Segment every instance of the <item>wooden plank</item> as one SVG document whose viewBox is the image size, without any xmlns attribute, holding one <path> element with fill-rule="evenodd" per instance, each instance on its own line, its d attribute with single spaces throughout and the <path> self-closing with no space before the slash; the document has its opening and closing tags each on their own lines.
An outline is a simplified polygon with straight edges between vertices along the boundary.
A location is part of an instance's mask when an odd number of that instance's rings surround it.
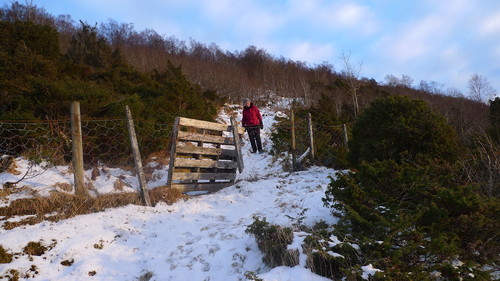
<svg viewBox="0 0 500 281">
<path fill-rule="evenodd" d="M 234 183 L 208 183 L 204 184 L 200 183 L 190 184 L 175 184 L 175 183 L 170 185 L 171 188 L 175 188 L 181 190 L 182 192 L 201 191 L 216 191 L 229 186 L 234 185 Z"/>
<path fill-rule="evenodd" d="M 236 156 L 236 150 L 232 150 L 219 148 L 206 147 L 188 146 L 178 146 L 177 149 L 177 153 L 192 154 L 196 154 L 214 156 Z"/>
<path fill-rule="evenodd" d="M 236 177 L 236 173 L 182 173 L 176 172 L 174 171 L 173 175 L 172 180 L 232 180 L 234 181 Z"/>
<path fill-rule="evenodd" d="M 228 125 L 218 123 L 199 120 L 181 117 L 179 125 L 184 126 L 194 127 L 202 129 L 206 129 L 220 131 L 228 131 Z"/>
<path fill-rule="evenodd" d="M 232 138 L 224 137 L 220 136 L 210 135 L 201 134 L 190 132 L 178 131 L 177 139 L 187 141 L 193 141 L 218 144 L 232 145 L 234 142 Z"/>
<path fill-rule="evenodd" d="M 181 117 L 179 125 L 184 126 L 194 127 L 196 128 L 213 130 L 220 131 L 232 131 L 232 129 L 230 125 L 212 122 L 193 119 L 182 117 Z M 245 132 L 244 128 L 240 127 L 238 129 L 238 133 L 240 134 L 244 134 Z"/>
<path fill-rule="evenodd" d="M 208 168 L 215 168 L 228 169 L 237 168 L 237 162 L 223 161 L 204 160 L 188 159 L 180 158 L 176 158 L 175 161 L 175 167 L 187 167 Z"/>
<path fill-rule="evenodd" d="M 177 144 L 178 142 L 177 137 L 180 117 L 176 117 L 172 133 L 171 149 L 169 166 L 167 182 L 167 185 L 171 183 L 173 170 L 174 169 L 174 165 L 176 153 Z"/>
<path fill-rule="evenodd" d="M 236 157 L 237 159 L 236 160 L 238 164 L 238 169 L 240 173 L 242 173 L 244 168 L 243 158 L 242 155 L 241 151 L 239 134 L 237 133 L 237 129 L 238 127 L 236 121 L 234 117 L 232 117 L 230 118 L 233 131 L 233 135 L 234 143 L 236 150 L 237 154 Z"/>
</svg>

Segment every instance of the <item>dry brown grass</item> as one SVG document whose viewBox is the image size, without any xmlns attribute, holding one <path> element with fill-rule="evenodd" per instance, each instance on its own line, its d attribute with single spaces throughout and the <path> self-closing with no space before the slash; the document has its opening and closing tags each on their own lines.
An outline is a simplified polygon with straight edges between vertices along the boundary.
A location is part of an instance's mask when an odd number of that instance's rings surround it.
<svg viewBox="0 0 500 281">
<path fill-rule="evenodd" d="M 181 199 L 186 199 L 189 197 L 188 196 L 184 194 L 179 190 L 174 188 L 170 188 L 165 186 L 160 186 L 150 191 L 149 193 L 152 204 L 155 205 L 159 202 L 164 202 L 168 204 L 172 204 Z"/>
<path fill-rule="evenodd" d="M 123 191 L 124 187 L 129 185 L 120 177 L 119 176 L 118 180 L 115 181 L 113 185 L 114 186 L 114 190 L 117 191 Z"/>
<path fill-rule="evenodd" d="M 0 216 L 5 216 L 5 219 L 15 216 L 21 216 L 32 215 L 29 218 L 15 222 L 5 222 L 3 225 L 4 229 L 11 229 L 23 225 L 40 223 L 45 220 L 53 221 L 57 221 L 80 215 L 93 213 L 103 211 L 108 208 L 114 208 L 131 204 L 142 205 L 140 197 L 138 193 L 126 193 L 104 194 L 97 197 L 83 196 L 79 196 L 58 192 L 54 192 L 48 197 L 36 197 L 19 199 L 14 201 L 8 206 L 0 208 Z M 168 204 L 172 204 L 178 200 L 188 197 L 176 189 L 164 187 L 159 187 L 149 191 L 151 203 L 155 205 L 159 202 L 164 202 Z"/>
<path fill-rule="evenodd" d="M 16 163 L 14 158 L 11 156 L 7 156 L 5 157 L 1 157 L 0 160 L 0 172 L 6 172 L 14 175 L 18 175 L 22 173 L 21 172 L 15 169 L 19 168 L 18 167 Z"/>
<path fill-rule="evenodd" d="M 11 193 L 10 189 L 6 188 L 2 188 L 1 190 L 0 188 L 0 198 L 6 197 L 7 196 L 11 194 Z"/>
<path fill-rule="evenodd" d="M 52 187 L 57 188 L 66 192 L 72 192 L 73 190 L 73 186 L 71 184 L 67 183 L 58 182 L 54 184 L 53 183 Z"/>
</svg>

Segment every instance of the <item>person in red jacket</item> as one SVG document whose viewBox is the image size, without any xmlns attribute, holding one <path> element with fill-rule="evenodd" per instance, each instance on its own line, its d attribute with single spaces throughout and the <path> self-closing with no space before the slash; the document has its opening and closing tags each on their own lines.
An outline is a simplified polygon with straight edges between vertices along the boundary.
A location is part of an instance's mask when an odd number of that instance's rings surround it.
<svg viewBox="0 0 500 281">
<path fill-rule="evenodd" d="M 248 98 L 243 98 L 243 104 L 244 108 L 243 109 L 242 125 L 246 130 L 248 134 L 252 148 L 252 153 L 256 153 L 258 150 L 260 154 L 263 152 L 260 135 L 260 131 L 263 127 L 262 117 L 259 110 Z"/>
</svg>

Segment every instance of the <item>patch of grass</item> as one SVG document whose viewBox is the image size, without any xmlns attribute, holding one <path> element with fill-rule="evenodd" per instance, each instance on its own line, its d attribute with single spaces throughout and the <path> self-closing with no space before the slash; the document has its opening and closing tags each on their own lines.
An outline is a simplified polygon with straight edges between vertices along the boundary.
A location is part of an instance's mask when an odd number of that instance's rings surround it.
<svg viewBox="0 0 500 281">
<path fill-rule="evenodd" d="M 154 273 L 150 271 L 148 271 L 146 272 L 137 278 L 138 281 L 148 281 L 152 279 L 154 275 Z"/>
<path fill-rule="evenodd" d="M 42 242 L 29 242 L 24 248 L 22 252 L 31 256 L 39 256 L 43 255 L 48 248 L 45 246 L 40 243 Z"/>
<path fill-rule="evenodd" d="M 244 275 L 247 280 L 254 281 L 262 281 L 264 280 L 260 278 L 252 271 L 246 271 Z"/>
<path fill-rule="evenodd" d="M 71 184 L 67 183 L 58 182 L 54 184 L 53 187 L 58 188 L 64 191 L 68 192 L 72 192 L 73 190 L 73 186 Z"/>
<path fill-rule="evenodd" d="M 254 217 L 254 222 L 248 226 L 245 232 L 254 235 L 258 246 L 264 255 L 263 260 L 268 267 L 284 266 L 288 266 L 292 267 L 298 265 L 298 251 L 291 251 L 287 250 L 287 246 L 293 242 L 293 233 L 291 228 L 272 225 L 263 218 L 261 221 L 259 217 Z"/>
<path fill-rule="evenodd" d="M 12 254 L 10 254 L 4 249 L 2 245 L 0 245 L 0 263 L 10 263 L 12 260 Z"/>
<path fill-rule="evenodd" d="M 0 198 L 6 197 L 10 195 L 11 194 L 11 190 L 6 188 L 2 188 L 1 190 L 0 188 Z"/>
<path fill-rule="evenodd" d="M 0 173 L 2 172 L 6 172 L 14 175 L 18 175 L 22 173 L 15 169 L 19 168 L 18 167 L 16 164 L 15 159 L 11 156 L 4 156 L 0 157 Z"/>
<path fill-rule="evenodd" d="M 70 266 L 74 263 L 74 259 L 70 259 L 72 260 L 65 260 L 61 262 L 61 265 L 66 266 Z"/>
<path fill-rule="evenodd" d="M 99 243 L 94 244 L 94 248 L 97 249 L 101 250 L 105 247 L 104 246 L 102 239 Z"/>
<path fill-rule="evenodd" d="M 11 281 L 18 281 L 20 277 L 20 275 L 18 271 L 14 269 L 10 269 L 12 270 L 9 270 L 7 275 L 4 276 L 9 279 L 6 280 Z"/>
<path fill-rule="evenodd" d="M 3 228 L 8 230 L 23 225 L 32 225 L 47 220 L 55 222 L 64 219 L 79 215 L 94 213 L 103 211 L 108 208 L 114 208 L 131 204 L 142 205 L 140 197 L 138 193 L 126 193 L 104 194 L 97 197 L 83 196 L 77 196 L 70 194 L 59 192 L 53 192 L 49 197 L 40 197 L 24 198 L 13 201 L 9 206 L 0 208 L 0 216 L 10 217 L 17 216 L 35 215 L 22 221 L 10 222 L 5 222 Z M 165 202 L 170 205 L 182 198 L 187 198 L 187 196 L 177 189 L 169 188 L 162 186 L 149 191 L 150 198 L 153 205 L 159 202 Z M 57 214 L 46 217 L 47 214 L 53 214 Z"/>
<path fill-rule="evenodd" d="M 159 202 L 164 202 L 168 204 L 172 204 L 176 202 L 181 199 L 186 199 L 189 197 L 188 196 L 184 194 L 179 190 L 175 188 L 170 188 L 165 186 L 161 186 L 149 191 L 150 201 L 151 199 L 152 204 L 156 204 Z"/>
</svg>

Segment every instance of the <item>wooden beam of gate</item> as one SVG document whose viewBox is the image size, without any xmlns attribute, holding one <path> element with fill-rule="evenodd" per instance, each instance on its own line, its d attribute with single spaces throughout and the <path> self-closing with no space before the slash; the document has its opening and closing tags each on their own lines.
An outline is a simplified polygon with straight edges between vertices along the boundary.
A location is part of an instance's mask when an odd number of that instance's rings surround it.
<svg viewBox="0 0 500 281">
<path fill-rule="evenodd" d="M 176 158 L 175 161 L 175 167 L 189 167 L 210 168 L 231 169 L 237 168 L 237 163 L 235 162 L 224 161 L 202 160 L 190 159 Z"/>
<path fill-rule="evenodd" d="M 174 167 L 174 161 L 176 153 L 177 145 L 178 139 L 177 141 L 178 127 L 179 127 L 180 117 L 176 117 L 172 133 L 172 139 L 170 157 L 169 168 L 168 173 L 167 184 L 171 184 L 173 171 Z"/>
<path fill-rule="evenodd" d="M 231 138 L 219 136 L 201 134 L 189 132 L 179 131 L 177 137 L 180 140 L 190 141 L 194 141 L 198 142 L 199 141 L 207 143 L 212 143 L 228 145 L 233 145 L 233 139 Z"/>
<path fill-rule="evenodd" d="M 220 155 L 225 156 L 236 156 L 236 150 L 231 150 L 219 148 L 204 147 L 190 146 L 178 146 L 176 152 L 178 153 L 191 154 L 196 154 L 214 156 Z"/>
<path fill-rule="evenodd" d="M 235 180 L 236 176 L 236 173 L 184 173 L 174 172 L 172 179 L 173 180 L 215 180 L 219 179 L 224 180 Z"/>
<path fill-rule="evenodd" d="M 234 117 L 230 118 L 233 135 L 234 143 L 236 150 L 237 154 L 236 155 L 236 160 L 238 164 L 238 169 L 240 173 L 242 173 L 244 168 L 244 164 L 242 155 L 241 151 L 240 140 L 238 132 L 238 128 L 237 123 Z"/>
<path fill-rule="evenodd" d="M 182 126 L 196 127 L 196 128 L 213 130 L 224 131 L 232 131 L 232 130 L 231 126 L 225 124 L 221 124 L 212 122 L 205 121 L 181 117 L 180 120 L 179 125 Z M 240 134 L 244 134 L 244 128 L 239 127 L 241 128 L 238 128 L 238 133 Z"/>
<path fill-rule="evenodd" d="M 233 183 L 208 183 L 204 184 L 204 183 L 183 184 L 178 184 L 174 183 L 175 184 L 171 184 L 171 188 L 175 188 L 180 190 L 182 192 L 203 191 L 210 191 L 212 192 L 229 186 L 235 184 Z"/>
</svg>

